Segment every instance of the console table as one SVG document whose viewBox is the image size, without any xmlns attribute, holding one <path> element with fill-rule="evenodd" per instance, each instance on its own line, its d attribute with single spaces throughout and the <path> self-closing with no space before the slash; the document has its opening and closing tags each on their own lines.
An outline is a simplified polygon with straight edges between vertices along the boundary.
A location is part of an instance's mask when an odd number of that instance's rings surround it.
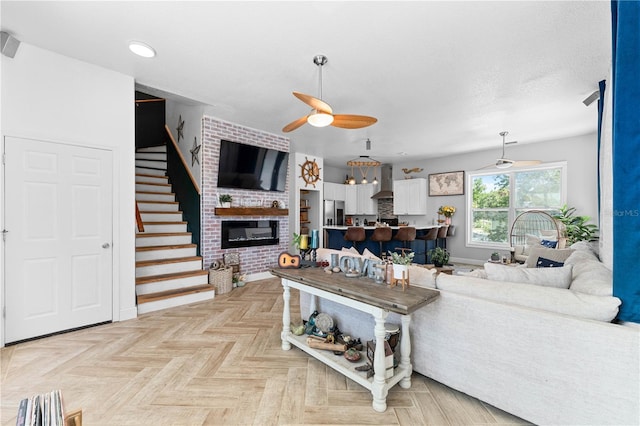
<svg viewBox="0 0 640 426">
<path fill-rule="evenodd" d="M 386 399 L 389 389 L 396 384 L 406 389 L 411 387 L 412 366 L 410 361 L 411 345 L 409 329 L 411 313 L 436 299 L 439 294 L 436 290 L 414 287 L 409 287 L 404 291 L 399 287 L 390 288 L 383 284 L 376 284 L 371 278 L 348 278 L 342 273 L 327 274 L 322 268 L 304 268 L 300 269 L 273 269 L 270 273 L 281 278 L 284 302 L 283 313 L 282 350 L 290 350 L 292 344 L 364 387 L 371 391 L 373 399 L 372 408 L 380 413 L 387 409 Z M 376 344 L 374 359 L 374 376 L 369 378 L 354 369 L 366 362 L 366 355 L 357 363 L 349 362 L 341 356 L 335 356 L 333 352 L 310 348 L 306 343 L 306 335 L 296 336 L 290 332 L 290 288 L 296 288 L 311 295 L 311 312 L 315 311 L 317 297 L 323 298 L 371 314 L 375 321 L 374 333 Z M 385 378 L 385 356 L 384 352 L 385 322 L 389 312 L 395 312 L 401 315 L 402 330 L 400 344 L 400 361 L 391 378 Z"/>
</svg>

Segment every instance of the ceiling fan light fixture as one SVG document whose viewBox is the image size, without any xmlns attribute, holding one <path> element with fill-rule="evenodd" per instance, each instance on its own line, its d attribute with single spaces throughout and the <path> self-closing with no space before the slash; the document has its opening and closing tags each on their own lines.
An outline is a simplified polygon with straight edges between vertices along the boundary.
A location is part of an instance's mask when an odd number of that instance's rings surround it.
<svg viewBox="0 0 640 426">
<path fill-rule="evenodd" d="M 334 120 L 333 115 L 317 111 L 310 114 L 307 118 L 307 122 L 311 125 L 315 127 L 325 127 L 330 125 Z"/>
<path fill-rule="evenodd" d="M 512 162 L 501 160 L 503 159 L 501 159 L 496 162 L 496 168 L 503 169 L 510 168 L 513 164 Z"/>
</svg>

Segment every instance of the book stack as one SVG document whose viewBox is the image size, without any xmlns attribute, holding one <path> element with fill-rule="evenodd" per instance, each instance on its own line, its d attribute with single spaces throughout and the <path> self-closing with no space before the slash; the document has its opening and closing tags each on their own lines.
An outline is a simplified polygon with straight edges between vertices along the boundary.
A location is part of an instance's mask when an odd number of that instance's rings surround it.
<svg viewBox="0 0 640 426">
<path fill-rule="evenodd" d="M 16 421 L 16 426 L 65 426 L 65 418 L 62 400 L 61 390 L 55 390 L 48 393 L 41 394 L 26 398 L 21 401 L 18 409 L 18 413 Z"/>
</svg>

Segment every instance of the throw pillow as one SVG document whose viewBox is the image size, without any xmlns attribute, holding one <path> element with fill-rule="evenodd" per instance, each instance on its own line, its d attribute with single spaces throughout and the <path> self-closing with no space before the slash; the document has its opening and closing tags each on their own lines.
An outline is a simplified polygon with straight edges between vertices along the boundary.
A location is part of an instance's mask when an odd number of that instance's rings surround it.
<svg viewBox="0 0 640 426">
<path fill-rule="evenodd" d="M 564 262 L 558 262 L 548 259 L 541 257 L 539 257 L 537 262 L 536 265 L 537 268 L 552 267 L 560 267 L 564 266 Z"/>
<path fill-rule="evenodd" d="M 572 266 L 552 268 L 521 268 L 489 263 L 485 263 L 485 270 L 489 280 L 527 284 L 566 289 L 571 285 L 572 273 Z"/>
<path fill-rule="evenodd" d="M 362 256 L 366 258 L 374 260 L 381 261 L 381 259 L 369 250 L 366 247 L 363 251 Z"/>
<path fill-rule="evenodd" d="M 530 254 L 530 250 L 534 247 L 536 247 L 540 245 L 541 241 L 541 239 L 537 236 L 530 234 L 526 234 L 525 237 L 525 244 L 522 255 L 528 256 Z"/>
<path fill-rule="evenodd" d="M 558 242 L 556 241 L 547 240 L 543 239 L 542 241 L 541 239 L 541 245 L 542 245 L 549 248 L 556 248 Z"/>
<path fill-rule="evenodd" d="M 342 247 L 341 251 L 345 252 L 349 252 L 356 255 L 361 255 L 355 247 L 345 248 L 347 247 Z"/>
<path fill-rule="evenodd" d="M 570 249 L 554 249 L 548 248 L 541 246 L 537 246 L 539 247 L 532 248 L 528 257 L 525 263 L 527 268 L 535 268 L 537 264 L 538 258 L 541 257 L 558 262 L 565 262 L 568 257 L 572 254 L 574 250 Z"/>
</svg>

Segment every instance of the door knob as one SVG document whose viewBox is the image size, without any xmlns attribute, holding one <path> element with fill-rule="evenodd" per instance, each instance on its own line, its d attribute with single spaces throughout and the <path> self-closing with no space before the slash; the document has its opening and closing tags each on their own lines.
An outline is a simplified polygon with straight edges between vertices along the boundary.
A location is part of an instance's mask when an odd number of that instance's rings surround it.
<svg viewBox="0 0 640 426">
<path fill-rule="evenodd" d="M 106 249 L 110 247 L 110 244 L 108 243 L 104 243 L 103 245 L 102 243 L 102 248 Z"/>
</svg>

